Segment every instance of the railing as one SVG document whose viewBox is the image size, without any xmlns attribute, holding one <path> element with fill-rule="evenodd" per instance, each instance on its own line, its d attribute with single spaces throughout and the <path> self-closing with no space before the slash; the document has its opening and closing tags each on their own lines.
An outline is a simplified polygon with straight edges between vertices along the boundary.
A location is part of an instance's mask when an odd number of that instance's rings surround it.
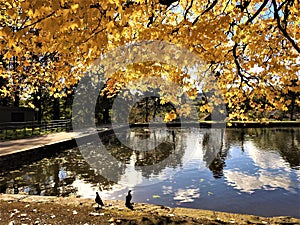
<svg viewBox="0 0 300 225">
<path fill-rule="evenodd" d="M 0 140 L 6 140 L 10 139 L 23 138 L 36 135 L 39 135 L 52 132 L 69 131 L 71 128 L 71 120 L 52 120 L 50 121 L 45 121 L 37 122 L 39 121 L 17 122 L 12 122 L 0 123 Z"/>
</svg>

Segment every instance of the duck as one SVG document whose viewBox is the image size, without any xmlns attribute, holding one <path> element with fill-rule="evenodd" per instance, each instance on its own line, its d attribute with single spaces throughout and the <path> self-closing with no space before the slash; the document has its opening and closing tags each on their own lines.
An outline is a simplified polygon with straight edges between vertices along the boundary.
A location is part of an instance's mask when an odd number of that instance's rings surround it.
<svg viewBox="0 0 300 225">
<path fill-rule="evenodd" d="M 131 203 L 132 198 L 131 191 L 132 190 L 129 190 L 125 200 L 125 206 L 130 209 L 133 210 L 133 203 Z"/>
<path fill-rule="evenodd" d="M 95 201 L 98 205 L 99 207 L 99 204 L 102 208 L 104 205 L 104 204 L 101 198 L 102 197 L 100 197 L 98 192 L 96 192 L 96 196 Z"/>
</svg>

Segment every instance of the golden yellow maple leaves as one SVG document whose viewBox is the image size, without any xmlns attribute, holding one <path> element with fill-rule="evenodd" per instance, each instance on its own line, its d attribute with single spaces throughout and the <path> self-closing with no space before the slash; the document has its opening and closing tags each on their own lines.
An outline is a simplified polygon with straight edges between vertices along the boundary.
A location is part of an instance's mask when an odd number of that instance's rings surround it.
<svg viewBox="0 0 300 225">
<path fill-rule="evenodd" d="M 159 40 L 173 43 L 191 51 L 207 64 L 208 70 L 214 74 L 218 71 L 219 76 L 214 78 L 223 94 L 225 103 L 229 105 L 231 118 L 248 119 L 247 115 L 249 108 L 253 111 L 260 108 L 267 110 L 278 109 L 287 110 L 291 99 L 282 100 L 282 96 L 299 92 L 299 53 L 291 41 L 299 45 L 300 34 L 299 23 L 299 1 L 294 1 L 290 4 L 280 1 L 218 1 L 188 0 L 175 2 L 168 6 L 160 4 L 159 0 L 145 1 L 111 1 L 73 0 L 49 1 L 41 0 L 25 1 L 1 0 L 0 29 L 0 54 L 3 58 L 3 62 L 0 66 L 1 77 L 12 80 L 2 90 L 2 94 L 6 94 L 26 81 L 27 85 L 36 84 L 47 86 L 51 94 L 62 94 L 64 89 L 68 89 L 76 84 L 88 66 L 102 54 L 120 46 L 144 40 Z M 189 97 L 195 99 L 200 90 L 194 81 L 186 78 L 191 75 L 182 73 L 182 68 L 168 68 L 169 65 L 158 65 L 146 63 L 140 64 L 135 64 L 107 78 L 108 84 L 106 89 L 112 97 L 124 84 L 128 85 L 143 76 L 160 77 L 166 77 L 176 84 L 182 85 Z M 275 3 L 280 9 L 280 20 L 289 37 L 282 32 L 272 10 Z M 47 54 L 55 55 L 44 61 L 40 60 Z M 211 106 L 201 106 L 203 111 L 211 111 Z M 295 103 L 299 105 L 299 98 L 296 93 Z M 162 101 L 179 101 L 166 98 Z M 283 10 L 289 10 L 285 18 Z M 261 104 L 262 99 L 266 99 L 267 103 Z M 295 84 L 291 85 L 291 80 L 297 80 Z M 212 87 L 207 86 L 209 91 L 213 91 Z M 36 89 L 27 87 L 27 91 Z M 172 90 L 164 89 L 166 93 Z M 60 82 L 62 77 L 65 82 Z M 13 64 L 13 60 L 18 63 Z"/>
</svg>

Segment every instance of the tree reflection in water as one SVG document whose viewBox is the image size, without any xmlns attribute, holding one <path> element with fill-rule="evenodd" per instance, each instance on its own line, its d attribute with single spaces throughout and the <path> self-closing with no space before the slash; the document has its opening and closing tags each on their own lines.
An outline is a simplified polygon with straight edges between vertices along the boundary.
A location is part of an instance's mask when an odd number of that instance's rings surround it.
<svg viewBox="0 0 300 225">
<path fill-rule="evenodd" d="M 102 155 L 98 150 L 94 143 L 87 143 L 84 147 L 86 153 L 84 158 L 78 148 L 66 150 L 53 156 L 25 165 L 11 171 L 1 171 L 0 188 L 1 193 L 14 193 L 16 188 L 20 192 L 36 195 L 65 196 L 76 193 L 78 189 L 73 185 L 76 180 L 81 180 L 101 190 L 109 189 L 115 182 L 108 179 L 104 176 L 99 175 L 102 171 L 107 170 L 119 181 L 125 173 L 126 165 L 130 163 L 132 156 L 136 155 L 135 169 L 141 172 L 144 177 L 149 177 L 153 175 L 157 175 L 167 167 L 174 168 L 181 166 L 185 148 L 181 140 L 184 140 L 184 134 L 176 135 L 180 130 L 155 131 L 150 133 L 148 129 L 136 129 L 131 132 L 124 132 L 124 135 L 131 139 L 131 144 L 139 145 L 140 140 L 150 137 L 156 147 L 148 151 L 143 151 L 133 150 L 120 142 L 115 135 L 111 135 L 101 136 L 101 141 L 105 147 L 105 150 L 121 163 L 113 164 Z M 86 160 L 89 156 L 92 160 Z"/>
<path fill-rule="evenodd" d="M 99 150 L 93 141 L 86 144 L 83 152 L 76 148 L 67 150 L 50 157 L 31 163 L 25 164 L 16 169 L 0 172 L 0 193 L 7 193 L 26 192 L 27 194 L 65 196 L 78 193 L 78 189 L 75 183 L 79 181 L 84 182 L 97 189 L 108 190 L 115 184 L 121 181 L 127 173 L 128 166 L 132 164 L 135 172 L 140 174 L 145 180 L 162 174 L 169 168 L 179 170 L 185 167 L 184 158 L 188 155 L 192 155 L 190 142 L 195 142 L 193 146 L 199 149 L 197 153 L 202 162 L 212 173 L 215 180 L 223 177 L 228 161 L 232 147 L 236 146 L 242 151 L 249 151 L 249 146 L 255 146 L 257 152 L 247 152 L 251 158 L 256 153 L 267 157 L 269 152 L 275 153 L 288 163 L 290 167 L 296 170 L 300 170 L 300 133 L 299 129 L 286 128 L 252 129 L 202 129 L 186 130 L 173 128 L 148 130 L 150 128 L 140 128 L 120 133 L 122 139 L 127 140 L 126 145 L 120 142 L 116 135 L 99 136 L 105 148 Z M 118 163 L 112 163 L 109 157 L 115 158 Z M 256 168 L 263 163 L 256 161 Z M 190 138 L 196 132 L 197 139 Z M 109 154 L 104 155 L 103 150 Z M 231 169 L 232 172 L 237 172 Z"/>
<path fill-rule="evenodd" d="M 214 178 L 218 179 L 222 177 L 223 175 L 223 170 L 226 165 L 225 161 L 228 153 L 228 149 L 226 146 L 226 142 L 224 139 L 224 129 L 207 129 L 204 134 L 203 139 L 202 145 L 203 151 L 203 159 L 205 162 L 207 167 L 212 171 Z"/>
<path fill-rule="evenodd" d="M 246 128 L 242 129 L 230 128 L 226 129 L 210 129 L 205 131 L 202 144 L 203 146 L 203 159 L 206 163 L 206 166 L 212 171 L 213 175 L 216 179 L 223 177 L 223 171 L 226 166 L 226 161 L 230 147 L 235 145 L 240 147 L 241 150 L 244 151 L 244 145 L 247 140 L 253 142 L 256 147 L 264 151 L 277 151 L 285 161 L 289 163 L 291 168 L 299 169 L 300 163 L 300 134 L 299 129 L 287 128 Z"/>
<path fill-rule="evenodd" d="M 17 169 L 10 171 L 1 172 L 0 177 L 0 187 L 1 193 L 14 193 L 14 187 L 17 187 L 20 194 L 22 192 L 34 195 L 59 196 L 67 196 L 76 193 L 77 189 L 73 185 L 74 180 L 83 180 L 92 185 L 97 186 L 102 189 L 108 188 L 112 184 L 103 177 L 97 174 L 83 158 L 79 150 L 75 148 L 60 153 L 55 156 L 40 160 L 27 165 L 24 165 Z"/>
<path fill-rule="evenodd" d="M 300 164 L 300 130 L 296 128 L 257 128 L 237 129 L 231 128 L 233 129 L 226 129 L 226 138 L 227 142 L 231 145 L 237 145 L 243 147 L 243 142 L 251 140 L 257 148 L 266 151 L 275 151 L 279 153 L 283 157 L 285 161 L 289 163 L 291 168 L 299 168 Z"/>
<path fill-rule="evenodd" d="M 126 164 L 129 164 L 133 155 L 135 159 L 134 162 L 135 170 L 141 172 L 143 177 L 148 178 L 153 175 L 157 175 L 167 168 L 177 168 L 182 166 L 182 158 L 185 152 L 185 134 L 181 133 L 179 129 L 159 129 L 150 131 L 148 128 L 133 129 L 129 132 L 125 132 L 118 135 L 119 140 L 115 135 L 101 137 L 101 141 L 105 147 L 105 151 L 108 151 L 114 158 L 123 163 L 118 165 L 110 163 L 100 157 L 93 165 L 99 171 L 110 170 L 110 176 L 118 177 L 118 182 L 121 178 L 121 176 L 125 174 Z M 125 144 L 121 143 L 119 139 L 123 140 L 129 140 Z M 111 170 L 116 171 L 113 175 Z M 95 159 L 99 156 L 95 155 Z"/>
</svg>

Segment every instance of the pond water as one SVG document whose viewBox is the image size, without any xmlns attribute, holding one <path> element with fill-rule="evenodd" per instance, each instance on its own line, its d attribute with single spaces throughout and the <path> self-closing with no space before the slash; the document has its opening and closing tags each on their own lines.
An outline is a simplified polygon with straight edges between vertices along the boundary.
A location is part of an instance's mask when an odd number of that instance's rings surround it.
<svg viewBox="0 0 300 225">
<path fill-rule="evenodd" d="M 128 189 L 132 190 L 133 202 L 144 202 L 174 207 L 178 206 L 268 216 L 275 216 L 286 215 L 300 218 L 300 128 L 231 129 L 206 129 L 188 128 L 184 129 L 172 128 L 161 129 L 138 128 L 119 133 L 100 137 L 102 150 L 97 150 L 97 145 L 91 142 L 79 148 L 65 150 L 50 157 L 26 164 L 12 170 L 0 172 L 0 193 L 26 193 L 36 195 L 68 196 L 72 195 L 93 198 L 96 191 L 100 190 L 100 194 L 103 199 L 119 199 L 124 200 Z M 115 161 L 111 161 L 109 157 L 113 157 Z"/>
</svg>

